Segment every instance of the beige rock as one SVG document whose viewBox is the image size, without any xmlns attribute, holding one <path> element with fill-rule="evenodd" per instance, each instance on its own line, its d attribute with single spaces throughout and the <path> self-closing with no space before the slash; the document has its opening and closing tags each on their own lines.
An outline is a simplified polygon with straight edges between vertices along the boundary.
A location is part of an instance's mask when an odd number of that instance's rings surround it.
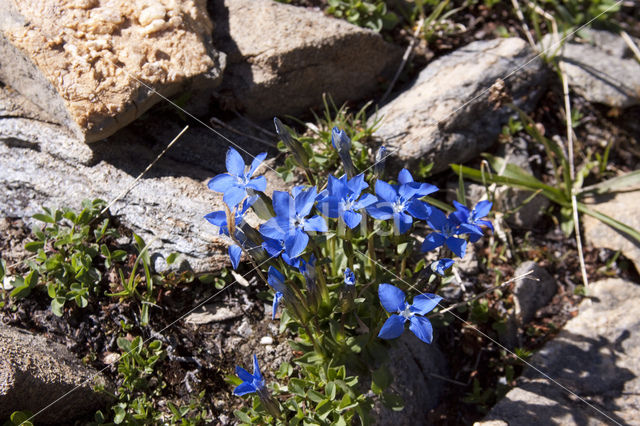
<svg viewBox="0 0 640 426">
<path fill-rule="evenodd" d="M 640 244 L 626 235 L 612 228 L 600 221 L 586 214 L 582 216 L 585 239 L 596 247 L 604 247 L 615 251 L 619 250 L 635 264 L 636 269 L 640 272 Z M 634 190 L 627 192 L 619 192 L 612 195 L 603 195 L 596 198 L 586 200 L 590 208 L 611 217 L 640 231 L 640 216 L 637 209 L 640 205 L 640 187 Z"/>
<path fill-rule="evenodd" d="M 45 0 L 36 2 L 28 0 L 0 0 L 0 62 L 0 80 L 11 86 L 46 111 L 58 122 L 71 129 L 76 136 L 89 142 L 104 138 L 135 119 L 160 99 L 151 88 L 165 96 L 175 95 L 189 84 L 203 88 L 213 87 L 219 82 L 221 57 L 211 49 L 210 40 L 212 24 L 206 12 L 204 0 Z"/>
<path fill-rule="evenodd" d="M 398 64 L 402 53 L 400 49 L 385 42 L 379 34 L 324 15 L 321 11 L 287 5 L 270 0 L 213 0 L 215 28 L 214 38 L 217 46 L 228 55 L 228 64 L 221 89 L 229 93 L 236 107 L 242 109 L 249 115 L 258 118 L 271 118 L 276 115 L 307 113 L 309 108 L 322 106 L 322 93 L 330 94 L 338 105 L 346 100 L 358 100 L 368 95 L 378 85 L 378 80 L 387 68 L 395 68 Z"/>
</svg>

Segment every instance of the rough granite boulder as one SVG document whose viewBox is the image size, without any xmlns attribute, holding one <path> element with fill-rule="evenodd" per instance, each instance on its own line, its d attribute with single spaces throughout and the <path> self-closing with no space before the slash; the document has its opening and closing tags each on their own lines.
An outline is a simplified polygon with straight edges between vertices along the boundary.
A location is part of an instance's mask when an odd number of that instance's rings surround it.
<svg viewBox="0 0 640 426">
<path fill-rule="evenodd" d="M 102 408 L 110 401 L 106 394 L 95 392 L 92 387 L 101 385 L 112 391 L 111 386 L 101 374 L 81 362 L 62 345 L 48 341 L 44 336 L 34 335 L 26 331 L 0 324 L 0 419 L 6 419 L 15 411 L 29 411 L 35 413 L 51 404 L 49 408 L 36 416 L 33 421 L 37 424 L 65 424 L 73 419 Z M 72 390 L 72 395 L 59 402 L 55 401 Z"/>
<path fill-rule="evenodd" d="M 597 247 L 606 248 L 616 251 L 621 250 L 623 255 L 630 259 L 635 264 L 636 270 L 640 271 L 640 243 L 625 234 L 614 229 L 594 218 L 585 214 L 582 218 L 585 238 L 587 242 Z M 640 198 L 640 188 L 637 187 L 633 190 L 601 195 L 585 200 L 588 206 L 592 209 L 609 216 L 637 230 L 640 230 L 640 217 L 638 213 L 638 202 Z"/>
<path fill-rule="evenodd" d="M 640 316 L 637 307 L 640 302 L 640 285 L 620 279 L 609 279 L 592 283 L 589 290 L 590 297 L 581 303 L 579 314 L 568 322 L 560 334 L 529 360 L 532 365 L 574 393 L 569 393 L 531 368 L 527 368 L 518 380 L 518 386 L 510 391 L 489 413 L 486 420 L 503 420 L 510 426 L 547 425 L 583 425 L 620 424 L 639 425 L 640 399 Z"/>
<path fill-rule="evenodd" d="M 375 89 L 381 76 L 398 65 L 402 52 L 399 48 L 385 42 L 379 34 L 325 15 L 321 11 L 288 5 L 269 0 L 214 0 L 209 3 L 215 26 L 214 38 L 216 46 L 228 56 L 221 92 L 225 92 L 231 107 L 244 110 L 246 114 L 254 118 L 271 118 L 277 115 L 307 113 L 309 108 L 322 106 L 322 93 L 330 94 L 338 105 L 347 100 L 360 100 Z"/>
<path fill-rule="evenodd" d="M 406 90 L 378 111 L 377 117 L 383 117 L 375 136 L 381 137 L 393 156 L 403 164 L 416 165 L 421 161 L 434 163 L 433 172 L 443 171 L 452 163 L 462 163 L 475 157 L 493 144 L 512 111 L 505 107 L 495 109 L 493 102 L 489 101 L 490 89 L 499 79 L 503 79 L 507 91 L 513 98 L 514 103 L 525 110 L 533 108 L 546 87 L 549 74 L 544 64 L 524 41 L 518 38 L 505 38 L 486 41 L 477 41 L 431 63 Z"/>
<path fill-rule="evenodd" d="M 166 96 L 172 96 L 187 88 L 202 90 L 215 87 L 219 82 L 224 58 L 213 50 L 211 42 L 212 24 L 207 14 L 204 0 L 150 0 L 142 2 L 131 2 L 124 0 L 0 0 L 0 81 L 10 86 L 44 110 L 51 121 L 64 125 L 78 138 L 90 142 L 105 138 L 132 121 L 161 99 L 152 89 Z"/>
</svg>

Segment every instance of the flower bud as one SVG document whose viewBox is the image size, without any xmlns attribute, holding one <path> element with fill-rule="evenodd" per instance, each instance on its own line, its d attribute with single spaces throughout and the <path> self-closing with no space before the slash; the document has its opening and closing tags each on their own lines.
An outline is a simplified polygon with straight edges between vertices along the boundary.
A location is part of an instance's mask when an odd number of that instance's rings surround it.
<svg viewBox="0 0 640 426">
<path fill-rule="evenodd" d="M 278 135 L 289 151 L 292 152 L 298 163 L 300 167 L 308 168 L 308 157 L 304 149 L 298 140 L 293 139 L 289 131 L 280 120 L 276 117 L 274 117 L 274 123 L 276 131 Z"/>
<path fill-rule="evenodd" d="M 340 158 L 343 164 L 344 169 L 349 179 L 353 178 L 355 175 L 355 169 L 350 155 L 351 141 L 344 130 L 341 130 L 336 127 L 332 128 L 332 144 L 337 151 Z"/>
<path fill-rule="evenodd" d="M 382 179 L 383 177 L 386 160 L 387 156 L 388 156 L 386 147 L 382 144 L 377 151 L 375 157 L 374 169 L 374 173 L 377 179 Z"/>
</svg>

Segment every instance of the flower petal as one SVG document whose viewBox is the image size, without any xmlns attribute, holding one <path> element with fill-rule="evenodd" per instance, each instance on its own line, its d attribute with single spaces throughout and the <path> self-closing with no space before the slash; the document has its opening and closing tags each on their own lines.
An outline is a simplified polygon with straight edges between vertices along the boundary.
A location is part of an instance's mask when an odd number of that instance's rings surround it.
<svg viewBox="0 0 640 426">
<path fill-rule="evenodd" d="M 272 196 L 273 202 L 273 207 L 276 214 L 278 216 L 290 217 L 294 215 L 293 204 L 293 200 L 289 193 L 282 191 L 274 191 Z"/>
<path fill-rule="evenodd" d="M 260 226 L 259 231 L 261 235 L 270 239 L 279 240 L 284 240 L 288 228 L 289 222 L 287 217 L 277 216 L 270 219 L 266 222 Z"/>
<path fill-rule="evenodd" d="M 403 184 L 399 186 L 398 190 L 398 194 L 406 200 L 409 200 L 414 197 L 417 193 L 419 188 L 417 185 L 405 184 Z"/>
<path fill-rule="evenodd" d="M 422 315 L 426 315 L 426 314 L 434 309 L 443 298 L 439 296 L 434 294 L 428 293 L 424 293 L 426 294 L 421 294 L 414 297 L 413 303 L 410 307 L 411 312 Z"/>
<path fill-rule="evenodd" d="M 463 239 L 452 237 L 446 238 L 446 244 L 448 248 L 452 250 L 458 257 L 463 258 L 465 254 L 466 250 L 467 241 Z"/>
<path fill-rule="evenodd" d="M 365 181 L 364 174 L 361 173 L 348 181 L 347 185 L 349 190 L 354 194 L 354 198 L 357 198 L 363 190 L 369 186 Z"/>
<path fill-rule="evenodd" d="M 400 235 L 406 233 L 411 227 L 413 221 L 412 216 L 408 215 L 404 213 L 398 213 L 394 215 L 394 225 L 398 231 Z"/>
<path fill-rule="evenodd" d="M 251 164 L 250 171 L 249 169 L 248 176 L 250 177 L 252 176 L 259 166 L 264 160 L 268 154 L 265 152 L 258 154 L 253 160 Z"/>
<path fill-rule="evenodd" d="M 431 322 L 427 318 L 415 315 L 410 318 L 410 325 L 409 329 L 421 340 L 426 343 L 431 344 L 433 337 L 433 330 Z"/>
<path fill-rule="evenodd" d="M 346 225 L 351 229 L 352 229 L 359 225 L 362 219 L 362 215 L 359 213 L 352 211 L 345 211 L 342 217 Z"/>
<path fill-rule="evenodd" d="M 222 228 L 223 227 L 227 228 L 227 223 L 226 212 L 222 210 L 218 211 L 216 211 L 209 213 L 203 217 L 207 220 L 207 221 L 214 225 Z"/>
<path fill-rule="evenodd" d="M 257 388 L 250 382 L 243 382 L 243 383 L 236 387 L 233 392 L 235 396 L 242 396 L 250 393 L 257 392 Z"/>
<path fill-rule="evenodd" d="M 323 217 L 316 215 L 304 221 L 303 229 L 308 232 L 312 231 L 319 232 L 328 232 L 328 227 Z"/>
<path fill-rule="evenodd" d="M 489 213 L 492 207 L 492 202 L 491 202 L 487 200 L 484 200 L 477 203 L 472 212 L 473 218 L 475 220 L 480 219 L 487 216 Z"/>
<path fill-rule="evenodd" d="M 379 285 L 378 293 L 380 301 L 385 310 L 390 313 L 395 313 L 404 310 L 406 297 L 405 293 L 401 289 L 389 284 L 383 283 Z"/>
<path fill-rule="evenodd" d="M 386 182 L 377 179 L 375 186 L 375 193 L 383 200 L 391 203 L 395 202 L 398 197 L 398 193 L 391 185 Z"/>
<path fill-rule="evenodd" d="M 216 176 L 209 181 L 208 184 L 209 189 L 218 192 L 225 193 L 229 188 L 238 184 L 238 179 L 234 176 L 230 176 L 232 175 L 226 173 L 222 174 Z"/>
<path fill-rule="evenodd" d="M 242 367 L 238 366 L 236 366 L 235 371 L 237 376 L 242 380 L 246 382 L 252 382 L 254 378 L 252 374 L 251 374 L 246 370 Z"/>
<path fill-rule="evenodd" d="M 237 245 L 230 245 L 228 249 L 228 253 L 234 270 L 237 269 L 241 256 L 242 252 L 242 248 Z"/>
<path fill-rule="evenodd" d="M 263 176 L 259 176 L 259 177 L 252 179 L 247 183 L 246 188 L 254 189 L 254 190 L 258 191 L 263 192 L 266 190 L 267 182 L 266 178 Z"/>
<path fill-rule="evenodd" d="M 421 252 L 427 252 L 441 246 L 445 243 L 446 239 L 442 234 L 436 233 L 431 233 L 426 236 L 421 248 Z"/>
<path fill-rule="evenodd" d="M 430 217 L 431 211 L 431 207 L 426 203 L 420 200 L 414 199 L 409 204 L 407 207 L 407 212 L 417 219 L 426 220 Z"/>
<path fill-rule="evenodd" d="M 262 381 L 262 377 L 259 366 L 257 358 L 257 357 L 254 353 L 253 358 L 253 369 L 254 367 L 253 376 L 254 378 L 260 381 Z"/>
<path fill-rule="evenodd" d="M 244 177 L 245 165 L 244 161 L 241 155 L 233 148 L 229 148 L 227 152 L 226 159 L 226 167 L 229 174 L 241 177 Z"/>
<path fill-rule="evenodd" d="M 400 171 L 398 175 L 398 181 L 401 185 L 409 183 L 414 182 L 414 180 L 410 172 L 405 168 Z"/>
<path fill-rule="evenodd" d="M 378 201 L 377 197 L 372 194 L 366 193 L 355 203 L 354 210 L 360 210 L 360 209 L 368 207 Z"/>
<path fill-rule="evenodd" d="M 315 186 L 305 191 L 302 191 L 295 199 L 295 213 L 302 217 L 306 217 L 310 213 L 315 201 L 317 194 L 317 190 Z"/>
<path fill-rule="evenodd" d="M 284 293 L 286 291 L 286 287 L 284 282 L 285 278 L 283 274 L 274 267 L 270 266 L 268 270 L 268 276 L 267 278 L 268 284 L 278 292 Z"/>
<path fill-rule="evenodd" d="M 385 220 L 390 219 L 393 215 L 393 210 L 389 203 L 385 201 L 382 201 L 373 206 L 367 207 L 366 211 L 374 218 L 380 220 Z"/>
<path fill-rule="evenodd" d="M 454 263 L 454 260 L 452 259 L 447 258 L 443 258 L 431 264 L 431 269 L 438 274 L 442 276 L 444 276 L 445 271 L 451 267 Z"/>
<path fill-rule="evenodd" d="M 272 304 L 272 320 L 274 320 L 275 319 L 278 305 L 283 295 L 283 293 L 281 292 L 276 292 L 274 295 L 273 301 Z"/>
<path fill-rule="evenodd" d="M 223 200 L 229 207 L 231 209 L 235 208 L 247 195 L 245 188 L 240 186 L 232 186 L 224 193 Z"/>
<path fill-rule="evenodd" d="M 308 244 L 309 238 L 307 234 L 303 230 L 296 228 L 293 232 L 289 233 L 285 239 L 285 249 L 289 257 L 294 258 L 298 257 L 304 250 Z"/>
<path fill-rule="evenodd" d="M 432 229 L 440 232 L 447 223 L 447 218 L 445 214 L 440 210 L 434 207 L 431 208 L 431 213 L 427 222 Z"/>
<path fill-rule="evenodd" d="M 401 336 L 404 331 L 404 324 L 406 319 L 400 315 L 394 314 L 389 317 L 385 322 L 382 327 L 378 335 L 381 339 L 394 339 Z"/>
</svg>

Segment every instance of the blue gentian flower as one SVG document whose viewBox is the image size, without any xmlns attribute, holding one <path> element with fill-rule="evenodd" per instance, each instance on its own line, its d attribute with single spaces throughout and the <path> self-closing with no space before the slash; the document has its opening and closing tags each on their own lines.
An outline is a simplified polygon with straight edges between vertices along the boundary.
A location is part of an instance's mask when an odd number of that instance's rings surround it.
<svg viewBox="0 0 640 426">
<path fill-rule="evenodd" d="M 267 182 L 264 176 L 253 178 L 252 177 L 256 170 L 266 157 L 267 153 L 261 153 L 254 158 L 248 171 L 246 171 L 246 167 L 241 155 L 233 148 L 229 148 L 226 158 L 226 165 L 228 173 L 221 174 L 213 178 L 209 181 L 208 186 L 213 191 L 224 193 L 223 199 L 226 204 L 232 209 L 239 204 L 247 195 L 247 189 L 265 192 Z"/>
<path fill-rule="evenodd" d="M 251 374 L 246 370 L 240 366 L 236 366 L 236 375 L 244 382 L 233 390 L 234 395 L 240 396 L 251 393 L 262 393 L 265 389 L 265 383 L 259 367 L 256 355 L 254 353 L 253 358 L 253 374 Z"/>
<path fill-rule="evenodd" d="M 345 285 L 350 286 L 354 286 L 356 281 L 355 275 L 353 271 L 349 268 L 347 267 L 344 272 L 344 281 Z"/>
<path fill-rule="evenodd" d="M 325 215 L 331 218 L 342 218 L 346 225 L 351 229 L 359 225 L 362 219 L 362 214 L 358 211 L 375 203 L 378 199 L 371 194 L 366 193 L 361 198 L 361 192 L 369 186 L 364 180 L 364 175 L 361 174 L 349 180 L 345 174 L 340 179 L 330 175 L 328 180 L 327 189 L 318 195 L 318 207 Z"/>
<path fill-rule="evenodd" d="M 355 177 L 355 169 L 350 155 L 351 141 L 344 130 L 341 130 L 336 127 L 332 128 L 332 135 L 331 139 L 333 147 L 338 151 L 338 154 L 343 164 L 346 173 L 349 178 Z"/>
<path fill-rule="evenodd" d="M 439 260 L 432 263 L 430 267 L 435 272 L 442 276 L 444 276 L 446 270 L 450 268 L 454 263 L 454 259 L 444 258 Z"/>
<path fill-rule="evenodd" d="M 258 196 L 253 196 L 245 199 L 240 208 L 234 208 L 235 232 L 234 239 L 242 245 L 246 241 L 246 237 L 240 228 L 244 222 L 244 216 L 246 212 L 250 207 L 258 198 Z M 225 210 L 219 210 L 205 215 L 204 218 L 212 224 L 219 227 L 219 234 L 229 236 L 229 226 L 227 222 L 227 215 Z M 239 263 L 242 252 L 242 248 L 235 244 L 229 245 L 228 252 L 233 268 L 236 269 Z"/>
<path fill-rule="evenodd" d="M 279 241 L 283 241 L 286 253 L 292 259 L 298 257 L 308 245 L 309 237 L 306 232 L 324 232 L 328 230 L 325 220 L 319 215 L 307 218 L 313 208 L 317 193 L 316 186 L 306 190 L 293 188 L 294 198 L 286 192 L 274 191 L 273 196 L 273 205 L 276 216 L 270 219 L 260 227 L 260 232 L 264 237 Z"/>
<path fill-rule="evenodd" d="M 458 219 L 451 215 L 448 218 L 440 209 L 433 208 L 430 216 L 426 221 L 434 231 L 426 236 L 421 249 L 423 253 L 432 250 L 445 244 L 454 253 L 461 258 L 465 256 L 467 241 L 463 239 L 454 237 L 454 235 L 459 235 L 461 232 L 458 226 L 459 224 Z"/>
<path fill-rule="evenodd" d="M 375 191 L 379 199 L 378 203 L 368 207 L 367 212 L 373 217 L 380 220 L 394 219 L 394 229 L 403 234 L 409 230 L 413 221 L 413 217 L 424 220 L 429 218 L 431 211 L 431 206 L 417 199 L 421 197 L 437 191 L 436 187 L 430 184 L 415 182 L 408 170 L 404 169 L 399 174 L 398 178 L 399 184 L 393 185 L 381 180 L 377 180 L 375 186 Z"/>
<path fill-rule="evenodd" d="M 433 329 L 429 320 L 423 316 L 434 309 L 442 299 L 441 297 L 430 293 L 418 295 L 413 299 L 413 304 L 409 305 L 406 301 L 406 295 L 402 290 L 392 285 L 382 283 L 379 287 L 379 297 L 382 305 L 386 311 L 392 314 L 384 323 L 377 337 L 385 339 L 393 339 L 399 337 L 404 331 L 404 325 L 408 319 L 410 323 L 409 329 L 421 340 L 427 343 L 432 343 Z"/>
<path fill-rule="evenodd" d="M 274 258 L 281 255 L 283 261 L 287 264 L 294 267 L 298 268 L 300 267 L 301 257 L 291 258 L 285 250 L 285 244 L 283 239 L 274 239 L 263 236 L 263 241 L 262 246 L 265 251 L 269 254 L 269 256 Z"/>
<path fill-rule="evenodd" d="M 482 237 L 483 232 L 480 226 L 486 226 L 493 231 L 493 227 L 490 221 L 481 219 L 487 216 L 490 211 L 492 206 L 492 202 L 485 200 L 477 203 L 475 207 L 470 211 L 467 207 L 456 201 L 453 202 L 454 206 L 457 209 L 452 214 L 458 221 L 460 225 L 460 229 L 465 233 L 469 233 L 469 239 L 472 243 L 478 241 L 478 239 Z"/>
</svg>

